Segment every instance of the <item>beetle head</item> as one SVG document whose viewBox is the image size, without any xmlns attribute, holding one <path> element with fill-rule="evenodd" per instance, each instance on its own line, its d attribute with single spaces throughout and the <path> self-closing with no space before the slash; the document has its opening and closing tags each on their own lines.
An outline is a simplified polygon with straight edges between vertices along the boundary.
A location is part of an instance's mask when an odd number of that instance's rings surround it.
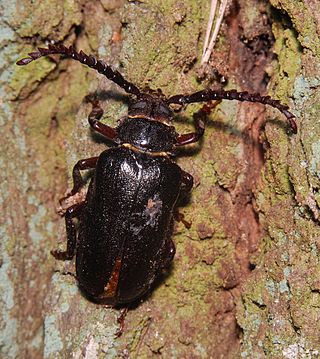
<svg viewBox="0 0 320 359">
<path fill-rule="evenodd" d="M 177 138 L 177 134 L 172 124 L 173 113 L 168 106 L 164 97 L 158 97 L 147 94 L 142 94 L 129 107 L 127 116 L 119 121 L 119 124 L 117 130 L 121 143 L 127 143 L 143 151 L 150 152 L 171 152 L 173 149 Z"/>
<path fill-rule="evenodd" d="M 167 104 L 164 98 L 162 98 L 146 94 L 141 94 L 137 99 L 137 100 L 130 105 L 128 111 L 128 117 L 133 118 L 144 118 L 155 121 L 164 123 L 165 124 L 170 125 L 172 121 L 173 115 L 172 111 Z"/>
</svg>

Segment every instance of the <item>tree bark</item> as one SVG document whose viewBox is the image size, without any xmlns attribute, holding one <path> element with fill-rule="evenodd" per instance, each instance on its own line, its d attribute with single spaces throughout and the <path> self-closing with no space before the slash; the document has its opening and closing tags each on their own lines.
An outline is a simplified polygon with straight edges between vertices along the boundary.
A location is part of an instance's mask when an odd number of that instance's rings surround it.
<svg viewBox="0 0 320 359">
<path fill-rule="evenodd" d="M 160 356 L 167 358 L 311 358 L 320 356 L 319 206 L 320 164 L 319 119 L 320 7 L 316 0 L 246 0 L 230 1 L 217 45 L 207 68 L 200 73 L 199 66 L 210 3 L 206 0 L 82 1 L 21 1 L 17 4 L 4 0 L 1 5 L 1 112 L 2 140 L 0 290 L 0 358 L 150 358 Z M 25 67 L 15 67 L 16 60 L 52 40 L 76 47 L 94 55 L 117 67 L 124 76 L 140 88 L 161 89 L 166 96 L 194 92 L 206 87 L 222 87 L 221 82 L 226 81 L 226 88 L 268 94 L 288 105 L 297 116 L 298 134 L 289 134 L 286 121 L 278 111 L 257 104 L 223 101 L 208 119 L 205 139 L 180 153 L 176 162 L 195 177 L 195 183 L 190 200 L 180 210 L 192 224 L 190 230 L 177 222 L 174 236 L 177 252 L 171 268 L 145 300 L 127 313 L 123 335 L 117 339 L 119 310 L 92 303 L 82 296 L 72 275 L 74 262 L 55 261 L 49 250 L 66 247 L 64 221 L 57 213 L 58 201 L 71 186 L 71 169 L 78 159 L 97 156 L 107 145 L 91 133 L 86 119 L 91 109 L 85 98 L 90 92 L 98 95 L 105 112 L 102 121 L 112 125 L 126 113 L 128 96 L 110 81 L 72 60 L 41 59 Z M 201 105 L 190 105 L 174 122 L 179 133 L 192 129 L 192 115 Z"/>
</svg>

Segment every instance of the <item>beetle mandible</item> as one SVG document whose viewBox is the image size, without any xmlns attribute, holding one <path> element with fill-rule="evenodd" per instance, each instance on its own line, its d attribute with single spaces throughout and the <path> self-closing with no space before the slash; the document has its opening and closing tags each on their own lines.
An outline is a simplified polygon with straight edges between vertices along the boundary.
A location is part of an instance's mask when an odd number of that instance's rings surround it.
<svg viewBox="0 0 320 359">
<path fill-rule="evenodd" d="M 73 167 L 73 188 L 67 197 L 75 195 L 83 187 L 82 170 L 95 169 L 85 200 L 66 209 L 65 218 L 67 237 L 67 251 L 51 251 L 55 258 L 63 260 L 72 259 L 76 254 L 76 275 L 79 286 L 91 300 L 113 305 L 129 303 L 141 298 L 148 291 L 159 273 L 169 265 L 175 254 L 175 247 L 172 238 L 175 207 L 179 196 L 182 192 L 189 192 L 193 185 L 193 177 L 172 161 L 171 154 L 177 147 L 196 142 L 204 135 L 206 112 L 205 107 L 194 115 L 195 132 L 179 135 L 172 124 L 173 112 L 170 108 L 171 104 L 186 105 L 192 103 L 223 99 L 256 102 L 269 105 L 284 113 L 293 132 L 297 132 L 295 117 L 289 110 L 287 106 L 267 96 L 245 92 L 204 90 L 188 95 L 177 95 L 167 98 L 162 94 L 146 93 L 141 91 L 133 84 L 127 81 L 119 72 L 95 57 L 75 50 L 73 46 L 49 45 L 48 48 L 40 48 L 17 62 L 18 65 L 25 65 L 41 57 L 54 54 L 60 54 L 78 61 L 96 70 L 136 98 L 128 108 L 128 115 L 120 120 L 116 128 L 109 127 L 99 121 L 103 113 L 101 108 L 95 102 L 88 119 L 92 129 L 115 143 L 115 147 L 103 151 L 99 156 L 81 160 Z M 80 220 L 77 229 L 74 221 L 75 216 Z"/>
</svg>

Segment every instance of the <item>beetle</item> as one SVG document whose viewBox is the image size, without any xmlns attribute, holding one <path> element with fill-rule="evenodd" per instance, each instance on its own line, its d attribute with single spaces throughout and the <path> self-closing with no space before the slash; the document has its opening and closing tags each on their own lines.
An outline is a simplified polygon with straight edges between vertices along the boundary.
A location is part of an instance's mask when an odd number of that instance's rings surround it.
<svg viewBox="0 0 320 359">
<path fill-rule="evenodd" d="M 56 54 L 64 55 L 90 67 L 107 77 L 135 98 L 129 106 L 127 115 L 118 121 L 117 127 L 113 128 L 99 121 L 103 113 L 97 101 L 93 101 L 93 108 L 88 118 L 89 123 L 92 129 L 113 142 L 115 146 L 104 151 L 98 156 L 80 160 L 73 168 L 73 187 L 67 198 L 79 192 L 84 183 L 81 174 L 82 170 L 95 169 L 94 175 L 90 182 L 86 198 L 79 203 L 74 204 L 67 209 L 65 215 L 67 238 L 67 251 L 51 251 L 55 258 L 61 260 L 72 259 L 76 254 L 76 276 L 79 286 L 91 300 L 115 306 L 133 302 L 146 294 L 162 270 L 168 267 L 175 254 L 175 248 L 172 238 L 176 210 L 177 200 L 181 194 L 190 192 L 193 185 L 193 177 L 178 166 L 172 159 L 172 153 L 176 148 L 196 142 L 203 136 L 205 129 L 205 120 L 208 110 L 205 106 L 194 115 L 195 132 L 179 135 L 172 124 L 173 116 L 172 104 L 185 105 L 192 103 L 223 99 L 254 102 L 270 105 L 284 114 L 293 132 L 297 132 L 295 117 L 286 106 L 268 96 L 233 90 L 225 91 L 204 90 L 188 95 L 176 95 L 168 98 L 160 93 L 148 93 L 140 91 L 137 86 L 129 82 L 116 70 L 102 61 L 81 51 L 77 52 L 73 46 L 67 47 L 59 44 L 41 48 L 18 61 L 16 65 L 25 65 L 41 57 Z M 78 218 L 78 226 L 74 223 L 74 218 Z"/>
</svg>

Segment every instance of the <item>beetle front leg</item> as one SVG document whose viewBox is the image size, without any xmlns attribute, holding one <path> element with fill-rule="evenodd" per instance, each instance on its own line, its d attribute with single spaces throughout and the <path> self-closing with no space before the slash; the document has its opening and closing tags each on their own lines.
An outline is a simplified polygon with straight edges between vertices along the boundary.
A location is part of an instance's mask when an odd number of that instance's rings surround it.
<svg viewBox="0 0 320 359">
<path fill-rule="evenodd" d="M 61 260 L 67 260 L 72 259 L 75 253 L 76 247 L 76 228 L 74 223 L 73 218 L 78 217 L 81 212 L 85 204 L 85 201 L 74 205 L 68 208 L 65 214 L 65 220 L 67 236 L 67 247 L 66 251 L 52 250 L 51 253 L 56 259 Z"/>
<path fill-rule="evenodd" d="M 195 127 L 196 131 L 191 133 L 180 135 L 178 136 L 176 146 L 181 146 L 196 142 L 200 140 L 200 139 L 203 135 L 205 131 L 205 123 L 208 116 L 211 112 L 221 101 L 222 100 L 217 100 L 219 101 L 212 102 L 208 102 L 208 103 L 203 105 L 203 106 L 200 110 L 193 114 L 194 122 Z"/>
<path fill-rule="evenodd" d="M 204 119 L 206 116 L 206 114 L 200 113 L 202 109 L 201 110 L 195 113 L 193 117 L 194 117 L 194 123 L 196 131 L 191 133 L 183 134 L 178 136 L 176 146 L 181 146 L 185 145 L 199 141 L 202 136 L 203 136 L 205 129 L 205 124 Z"/>
<path fill-rule="evenodd" d="M 100 134 L 110 140 L 115 141 L 118 139 L 118 135 L 115 129 L 109 126 L 104 124 L 99 121 L 103 114 L 103 111 L 99 104 L 97 100 L 94 100 L 90 102 L 92 102 L 93 107 L 88 117 L 88 121 L 92 129 Z"/>
</svg>

